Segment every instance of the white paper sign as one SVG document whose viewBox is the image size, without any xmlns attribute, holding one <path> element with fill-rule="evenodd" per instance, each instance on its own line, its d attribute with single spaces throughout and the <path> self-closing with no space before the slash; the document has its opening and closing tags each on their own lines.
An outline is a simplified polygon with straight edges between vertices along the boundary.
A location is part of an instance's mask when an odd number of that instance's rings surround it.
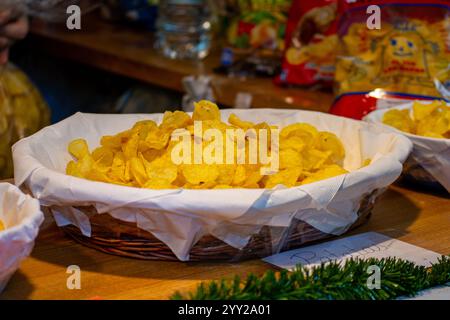
<svg viewBox="0 0 450 320">
<path fill-rule="evenodd" d="M 382 258 L 395 257 L 410 261 L 418 265 L 429 267 L 432 263 L 436 263 L 438 258 L 442 255 L 375 232 L 369 232 L 311 246 L 285 252 L 264 258 L 263 261 L 285 269 L 292 270 L 299 264 L 305 267 L 310 268 L 328 262 L 337 260 L 344 262 L 351 258 L 359 258 L 363 259 L 370 258 Z"/>
</svg>

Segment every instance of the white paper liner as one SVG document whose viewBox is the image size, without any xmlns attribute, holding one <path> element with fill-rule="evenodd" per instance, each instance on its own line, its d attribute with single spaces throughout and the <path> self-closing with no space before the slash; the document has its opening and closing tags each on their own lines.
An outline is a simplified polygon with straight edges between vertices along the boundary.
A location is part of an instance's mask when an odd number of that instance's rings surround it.
<svg viewBox="0 0 450 320">
<path fill-rule="evenodd" d="M 336 133 L 344 143 L 346 150 L 344 165 L 351 173 L 304 186 L 289 189 L 279 186 L 272 190 L 256 189 L 192 190 L 154 190 L 126 187 L 81 179 L 64 174 L 66 165 L 72 159 L 67 150 L 68 142 L 80 137 L 87 140 L 91 149 L 97 147 L 101 136 L 115 134 L 132 126 L 136 121 L 150 119 L 160 122 L 162 114 L 135 115 L 102 115 L 78 113 L 59 123 L 46 128 L 14 145 L 13 151 L 16 185 L 26 184 L 35 196 L 44 206 L 58 206 L 56 220 L 59 225 L 72 224 L 78 226 L 85 236 L 90 236 L 89 222 L 83 213 L 70 207 L 93 205 L 99 213 L 110 213 L 114 218 L 135 223 L 141 228 L 151 233 L 169 247 L 180 260 L 188 260 L 190 248 L 204 235 L 209 233 L 236 248 L 243 248 L 252 236 L 265 225 L 271 226 L 288 227 L 295 215 L 322 232 L 338 235 L 342 233 L 356 220 L 359 204 L 364 195 L 376 189 L 382 189 L 397 179 L 402 169 L 402 163 L 407 157 L 412 147 L 411 142 L 404 137 L 375 125 L 322 113 L 292 110 L 269 109 L 247 110 L 222 110 L 222 118 L 226 120 L 231 112 L 247 120 L 258 122 L 264 121 L 282 126 L 297 122 L 309 122 L 319 129 Z M 366 158 L 374 159 L 371 165 L 358 169 Z"/>
<path fill-rule="evenodd" d="M 0 294 L 10 278 L 19 267 L 21 261 L 29 255 L 34 245 L 34 241 L 37 236 L 40 226 L 44 219 L 42 212 L 40 210 L 39 202 L 31 197 L 22 193 L 16 186 L 6 183 L 0 183 L 0 219 L 4 224 L 6 229 L 0 232 Z"/>
<path fill-rule="evenodd" d="M 406 133 L 389 126 L 382 124 L 382 120 L 384 113 L 391 109 L 384 109 L 372 112 L 365 117 L 364 120 L 373 123 L 381 124 L 386 127 L 395 132 L 400 133 L 409 138 L 413 144 L 413 150 L 411 157 L 418 163 L 444 187 L 450 193 L 450 139 L 442 139 L 430 138 Z M 402 110 L 407 109 L 412 110 L 413 102 L 409 102 L 392 108 L 395 109 Z M 419 101 L 425 104 L 432 102 L 430 101 Z"/>
</svg>

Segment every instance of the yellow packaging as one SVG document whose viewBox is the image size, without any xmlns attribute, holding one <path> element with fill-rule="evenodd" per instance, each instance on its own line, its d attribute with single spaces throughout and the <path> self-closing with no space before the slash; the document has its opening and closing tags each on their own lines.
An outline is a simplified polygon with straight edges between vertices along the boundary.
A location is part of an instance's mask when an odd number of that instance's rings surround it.
<svg viewBox="0 0 450 320">
<path fill-rule="evenodd" d="M 50 123 L 50 113 L 49 109 L 41 95 L 37 89 L 23 72 L 11 63 L 4 66 L 0 66 L 0 163 L 0 178 L 4 179 L 13 177 L 13 168 L 11 152 L 11 146 L 17 141 L 34 133 Z"/>
</svg>

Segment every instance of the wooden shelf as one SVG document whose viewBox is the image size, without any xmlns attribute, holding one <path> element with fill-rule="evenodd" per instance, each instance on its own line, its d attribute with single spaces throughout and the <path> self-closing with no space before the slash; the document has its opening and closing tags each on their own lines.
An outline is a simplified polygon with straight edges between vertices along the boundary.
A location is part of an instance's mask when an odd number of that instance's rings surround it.
<svg viewBox="0 0 450 320">
<path fill-rule="evenodd" d="M 71 60 L 168 89 L 183 92 L 181 79 L 188 75 L 194 75 L 207 74 L 212 75 L 212 83 L 216 99 L 222 105 L 233 106 L 237 92 L 246 92 L 253 95 L 252 107 L 259 108 L 297 108 L 327 112 L 333 100 L 332 93 L 296 88 L 281 88 L 274 85 L 271 79 L 254 78 L 245 80 L 214 74 L 212 70 L 219 65 L 219 52 L 213 52 L 203 61 L 188 61 L 172 60 L 162 57 L 153 47 L 153 33 L 110 23 L 100 20 L 94 16 L 84 18 L 81 31 L 71 31 L 60 25 L 48 24 L 36 19 L 32 23 L 30 40 L 36 50 L 42 50 L 50 54 Z"/>
</svg>

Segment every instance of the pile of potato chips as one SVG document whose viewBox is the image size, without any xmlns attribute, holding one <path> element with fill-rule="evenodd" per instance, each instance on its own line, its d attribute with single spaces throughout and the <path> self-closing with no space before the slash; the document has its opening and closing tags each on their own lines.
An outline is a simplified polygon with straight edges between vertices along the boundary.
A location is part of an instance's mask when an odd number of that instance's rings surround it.
<svg viewBox="0 0 450 320">
<path fill-rule="evenodd" d="M 2 221 L 0 219 L 0 231 L 6 230 L 5 229 L 5 227 Z"/>
<path fill-rule="evenodd" d="M 214 103 L 207 101 L 196 102 L 192 117 L 181 111 L 165 112 L 161 125 L 151 120 L 137 122 L 131 129 L 121 132 L 114 136 L 101 137 L 100 146 L 90 153 L 86 140 L 78 139 L 71 142 L 68 149 L 75 160 L 67 163 L 66 174 L 91 180 L 129 186 L 156 189 L 186 188 L 193 189 L 258 188 L 271 188 L 279 184 L 289 187 L 293 187 L 347 173 L 341 166 L 345 153 L 342 143 L 333 133 L 321 131 L 306 123 L 296 123 L 282 128 L 279 133 L 279 171 L 269 175 L 262 175 L 260 169 L 262 165 L 259 160 L 255 165 L 246 160 L 243 164 L 182 164 L 177 165 L 172 161 L 171 152 L 178 142 L 171 138 L 175 130 L 186 129 L 190 139 L 195 140 L 193 125 L 194 121 L 201 121 L 203 128 L 214 128 L 223 132 L 228 129 L 259 129 L 273 130 L 278 127 L 263 123 L 256 124 L 239 119 L 235 114 L 230 115 L 228 123 L 222 122 L 219 108 Z M 207 147 L 207 143 L 203 143 L 202 148 Z"/>
<path fill-rule="evenodd" d="M 422 136 L 434 138 L 450 139 L 450 108 L 444 101 L 434 100 L 431 104 L 427 104 L 415 101 L 412 108 L 412 112 L 408 109 L 401 110 L 393 109 L 386 112 L 383 117 L 382 122 L 405 132 Z"/>
</svg>

